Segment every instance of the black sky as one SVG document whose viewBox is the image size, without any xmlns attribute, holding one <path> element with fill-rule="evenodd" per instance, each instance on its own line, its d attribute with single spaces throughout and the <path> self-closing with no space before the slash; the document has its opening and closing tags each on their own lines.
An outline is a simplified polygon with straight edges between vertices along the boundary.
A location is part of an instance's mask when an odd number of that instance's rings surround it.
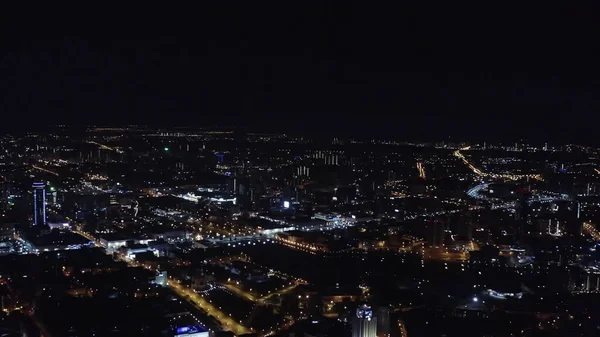
<svg viewBox="0 0 600 337">
<path fill-rule="evenodd" d="M 313 2 L 285 3 L 229 2 L 224 5 L 120 13 L 117 17 L 89 11 L 84 13 L 41 16 L 27 19 L 15 18 L 4 24 L 5 39 L 0 60 L 0 108 L 5 126 L 20 128 L 31 123 L 41 125 L 50 123 L 119 125 L 125 123 L 165 125 L 201 125 L 216 124 L 288 131 L 358 133 L 406 138 L 485 137 L 489 139 L 523 137 L 538 139 L 595 141 L 600 104 L 599 33 L 598 6 L 574 8 L 440 7 L 407 8 L 379 6 L 362 2 Z"/>
</svg>

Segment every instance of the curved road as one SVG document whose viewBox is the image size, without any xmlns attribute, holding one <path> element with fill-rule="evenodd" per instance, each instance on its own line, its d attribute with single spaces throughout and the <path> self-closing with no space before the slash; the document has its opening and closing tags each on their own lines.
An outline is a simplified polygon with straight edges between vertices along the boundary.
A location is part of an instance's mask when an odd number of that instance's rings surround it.
<svg viewBox="0 0 600 337">
<path fill-rule="evenodd" d="M 526 175 L 520 174 L 498 174 L 488 173 L 484 172 L 477 168 L 471 163 L 465 157 L 460 151 L 465 151 L 470 149 L 470 146 L 454 151 L 454 155 L 462 160 L 464 164 L 468 166 L 474 173 L 480 176 L 495 178 L 503 178 L 512 180 L 516 180 L 524 178 L 532 178 L 538 180 L 542 180 L 541 174 L 530 174 Z"/>
</svg>

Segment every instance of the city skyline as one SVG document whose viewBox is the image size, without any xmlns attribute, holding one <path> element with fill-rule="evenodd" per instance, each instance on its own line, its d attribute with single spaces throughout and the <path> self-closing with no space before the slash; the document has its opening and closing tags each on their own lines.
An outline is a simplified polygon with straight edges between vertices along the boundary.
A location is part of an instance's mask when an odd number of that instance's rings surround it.
<svg viewBox="0 0 600 337">
<path fill-rule="evenodd" d="M 600 105 L 599 3 L 582 4 L 497 6 L 491 3 L 426 5 L 364 2 L 279 2 L 213 2 L 154 6 L 100 3 L 87 8 L 7 10 L 1 25 L 4 32 L 0 62 L 0 325 L 3 336 L 275 337 L 597 337 L 600 319 L 600 141 L 597 135 Z"/>
<path fill-rule="evenodd" d="M 301 134 L 238 132 L 221 128 L 157 128 L 125 125 L 118 127 L 51 128 L 52 132 L 14 132 L 0 137 L 0 288 L 4 291 L 5 327 L 62 336 L 70 332 L 127 335 L 144 328 L 148 336 L 178 336 L 191 333 L 212 337 L 236 335 L 288 337 L 291 333 L 340 337 L 404 337 L 412 335 L 465 335 L 464 324 L 478 337 L 493 328 L 502 337 L 518 334 L 535 337 L 538 332 L 588 332 L 594 330 L 600 284 L 597 248 L 600 243 L 600 148 L 565 143 L 466 141 L 395 141 L 382 138 L 326 137 Z M 520 321 L 518 325 L 499 324 L 507 318 Z M 84 314 L 109 307 L 102 316 Z"/>
</svg>

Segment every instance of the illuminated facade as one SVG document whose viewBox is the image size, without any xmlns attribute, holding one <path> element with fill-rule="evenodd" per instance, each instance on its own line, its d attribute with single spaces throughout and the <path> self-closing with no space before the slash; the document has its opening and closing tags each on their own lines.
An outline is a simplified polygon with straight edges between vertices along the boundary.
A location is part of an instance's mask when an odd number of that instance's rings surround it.
<svg viewBox="0 0 600 337">
<path fill-rule="evenodd" d="M 178 327 L 175 332 L 174 337 L 208 337 L 209 333 L 207 329 L 202 326 L 196 325 L 192 325 L 194 326 L 188 326 Z"/>
<path fill-rule="evenodd" d="M 377 318 L 373 316 L 372 308 L 366 305 L 363 305 L 357 309 L 356 314 L 352 323 L 352 337 L 376 337 L 377 333 Z"/>
<path fill-rule="evenodd" d="M 37 226 L 38 225 L 45 225 L 47 221 L 46 214 L 46 185 L 41 182 L 34 182 L 32 188 L 33 186 L 33 208 L 34 218 L 33 225 Z"/>
<path fill-rule="evenodd" d="M 168 286 L 168 281 L 167 272 L 165 271 L 157 271 L 157 273 L 155 279 L 155 284 L 165 287 Z"/>
</svg>

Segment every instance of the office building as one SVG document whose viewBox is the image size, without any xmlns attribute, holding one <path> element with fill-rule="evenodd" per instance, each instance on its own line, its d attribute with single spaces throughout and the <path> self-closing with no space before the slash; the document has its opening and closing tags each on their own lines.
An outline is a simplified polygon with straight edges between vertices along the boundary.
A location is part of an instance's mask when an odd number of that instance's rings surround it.
<svg viewBox="0 0 600 337">
<path fill-rule="evenodd" d="M 33 225 L 45 225 L 47 221 L 46 214 L 46 185 L 41 182 L 34 182 L 32 188 L 33 186 L 33 210 L 34 216 L 33 221 Z"/>
</svg>

